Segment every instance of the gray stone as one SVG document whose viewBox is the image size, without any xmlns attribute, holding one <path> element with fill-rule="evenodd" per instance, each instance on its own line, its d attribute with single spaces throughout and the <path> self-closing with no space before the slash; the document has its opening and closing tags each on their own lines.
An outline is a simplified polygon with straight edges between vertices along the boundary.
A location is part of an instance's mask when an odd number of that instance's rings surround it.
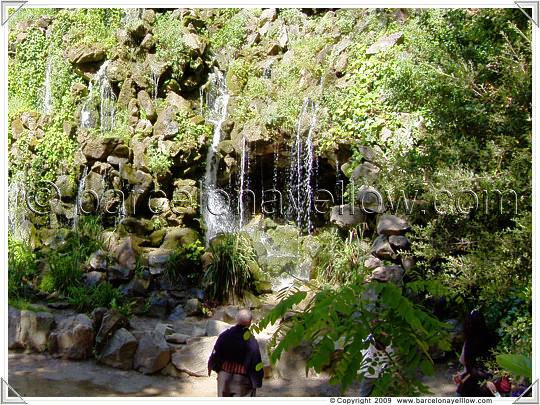
<svg viewBox="0 0 540 405">
<path fill-rule="evenodd" d="M 20 325 L 21 315 L 20 311 L 10 306 L 8 308 L 8 349 L 20 349 L 24 347 L 20 339 Z"/>
<path fill-rule="evenodd" d="M 168 318 L 169 320 L 174 321 L 181 320 L 185 319 L 187 315 L 182 305 L 177 305 L 171 313 Z"/>
<path fill-rule="evenodd" d="M 233 326 L 229 324 L 218 320 L 210 319 L 207 324 L 206 329 L 206 335 L 209 336 L 218 336 L 223 332 Z"/>
<path fill-rule="evenodd" d="M 154 128 L 154 135 L 163 139 L 172 139 L 178 132 L 178 124 L 176 121 L 177 114 L 182 111 L 191 113 L 191 106 L 189 102 L 174 92 L 169 92 L 166 98 L 164 107 L 158 115 Z"/>
<path fill-rule="evenodd" d="M 140 90 L 137 96 L 137 99 L 139 103 L 139 104 L 144 112 L 145 112 L 147 119 L 151 121 L 151 122 L 155 121 L 157 117 L 153 102 L 151 98 L 148 93 L 144 90 Z"/>
<path fill-rule="evenodd" d="M 199 234 L 194 230 L 190 228 L 177 227 L 169 230 L 164 238 L 161 248 L 166 249 L 173 250 L 183 245 L 188 244 L 195 243 L 199 238 Z"/>
<path fill-rule="evenodd" d="M 385 210 L 383 197 L 381 193 L 374 187 L 368 186 L 363 185 L 358 192 L 358 202 L 360 210 L 366 213 L 381 213 Z"/>
<path fill-rule="evenodd" d="M 60 192 L 61 197 L 66 197 L 70 198 L 75 196 L 77 191 L 77 187 L 71 176 L 67 175 L 61 175 L 56 180 L 55 184 L 58 188 Z"/>
<path fill-rule="evenodd" d="M 171 359 L 172 364 L 180 371 L 182 371 L 192 376 L 203 377 L 208 376 L 208 360 L 213 350 L 217 337 L 198 337 L 189 340 L 187 345 L 174 352 Z"/>
<path fill-rule="evenodd" d="M 416 262 L 414 258 L 412 257 L 403 256 L 401 260 L 402 266 L 406 271 L 408 271 L 414 268 L 416 264 Z"/>
<path fill-rule="evenodd" d="M 365 180 L 370 181 L 376 180 L 380 171 L 379 167 L 378 167 L 373 164 L 369 162 L 364 162 L 356 167 L 353 171 L 351 178 L 355 181 L 361 181 Z"/>
<path fill-rule="evenodd" d="M 202 309 L 200 301 L 196 298 L 188 299 L 184 307 L 186 314 L 189 316 L 199 315 L 200 314 Z"/>
<path fill-rule="evenodd" d="M 126 327 L 128 324 L 127 318 L 115 310 L 111 309 L 106 312 L 103 316 L 98 333 L 97 333 L 95 341 L 97 350 L 101 350 L 106 345 L 113 335 L 118 329 Z"/>
<path fill-rule="evenodd" d="M 401 266 L 382 266 L 375 269 L 372 273 L 370 277 L 373 280 L 377 280 L 382 282 L 386 282 L 391 281 L 389 282 L 399 283 L 402 281 L 405 271 Z"/>
<path fill-rule="evenodd" d="M 166 316 L 168 307 L 168 298 L 163 292 L 159 291 L 153 291 L 149 298 L 149 308 L 146 315 L 150 317 L 163 318 Z"/>
<path fill-rule="evenodd" d="M 276 20 L 277 16 L 277 10 L 274 8 L 267 8 L 262 11 L 260 16 L 259 19 L 259 26 L 261 27 L 268 22 L 272 22 Z"/>
<path fill-rule="evenodd" d="M 112 367 L 127 370 L 132 369 L 134 356 L 137 349 L 138 343 L 135 337 L 128 330 L 121 328 L 116 331 L 110 341 L 106 345 L 103 351 L 98 358 L 99 361 Z"/>
<path fill-rule="evenodd" d="M 29 351 L 44 352 L 47 347 L 47 341 L 51 330 L 54 324 L 54 317 L 49 312 L 35 312 L 27 310 L 22 310 L 20 314 L 19 335 L 18 339 L 22 347 Z"/>
<path fill-rule="evenodd" d="M 199 321 L 195 321 L 191 318 L 187 318 L 189 319 L 174 321 L 172 323 L 175 331 L 178 333 L 190 336 L 191 337 L 200 337 L 206 335 L 206 329 L 207 321 L 205 320 Z"/>
<path fill-rule="evenodd" d="M 398 256 L 391 246 L 386 236 L 382 235 L 377 237 L 373 243 L 372 254 L 376 256 L 381 259 L 394 259 Z"/>
<path fill-rule="evenodd" d="M 70 48 L 66 51 L 66 55 L 69 61 L 73 64 L 93 63 L 98 62 L 105 60 L 106 56 L 105 49 L 99 43 L 94 43 L 89 45 L 77 45 Z"/>
<path fill-rule="evenodd" d="M 330 221 L 340 227 L 345 228 L 350 227 L 354 227 L 362 223 L 366 222 L 366 214 L 362 210 L 357 207 L 352 207 L 349 205 L 340 205 L 338 206 L 333 206 L 331 210 Z"/>
<path fill-rule="evenodd" d="M 174 333 L 169 335 L 165 336 L 165 338 L 168 343 L 179 344 L 185 344 L 191 337 L 191 336 L 179 333 Z"/>
<path fill-rule="evenodd" d="M 152 251 L 148 254 L 148 261 L 150 272 L 151 274 L 156 275 L 162 274 L 164 272 L 172 254 L 173 254 L 173 251 L 168 249 L 159 248 Z"/>
<path fill-rule="evenodd" d="M 366 55 L 372 55 L 386 50 L 397 44 L 403 43 L 403 32 L 396 32 L 396 33 L 383 37 L 369 47 L 366 51 Z"/>
<path fill-rule="evenodd" d="M 135 270 L 136 266 L 136 252 L 133 246 L 133 241 L 131 237 L 127 237 L 114 249 L 113 254 L 114 257 L 120 266 L 125 268 L 129 270 Z"/>
<path fill-rule="evenodd" d="M 153 332 L 146 332 L 142 335 L 135 353 L 133 367 L 137 370 L 145 374 L 150 374 L 161 370 L 169 363 L 171 356 L 169 347 L 163 335 L 152 331 Z"/>
<path fill-rule="evenodd" d="M 377 233 L 380 235 L 400 235 L 405 233 L 411 229 L 408 223 L 405 219 L 397 217 L 398 216 L 388 214 L 384 214 L 379 217 L 377 223 Z"/>
<path fill-rule="evenodd" d="M 89 265 L 91 269 L 96 270 L 106 270 L 107 268 L 107 256 L 106 252 L 102 250 L 95 251 L 97 252 L 92 253 L 89 259 Z"/>
<path fill-rule="evenodd" d="M 406 250 L 410 247 L 410 245 L 409 241 L 405 236 L 399 235 L 390 235 L 388 239 L 393 248 L 397 251 Z"/>
<path fill-rule="evenodd" d="M 364 267 L 368 269 L 374 269 L 381 266 L 382 265 L 382 261 L 378 258 L 372 255 L 370 255 L 365 259 L 364 263 Z"/>
<path fill-rule="evenodd" d="M 60 321 L 57 329 L 50 333 L 48 340 L 48 350 L 50 354 L 61 357 L 65 359 L 82 360 L 89 358 L 91 356 L 94 336 L 93 322 L 86 314 L 79 314 L 64 319 Z"/>
<path fill-rule="evenodd" d="M 82 147 L 82 151 L 84 155 L 87 159 L 96 160 L 106 160 L 106 158 L 115 147 L 117 141 L 111 138 L 95 137 L 87 138 L 85 142 Z"/>
<path fill-rule="evenodd" d="M 87 287 L 92 287 L 96 285 L 100 282 L 105 278 L 105 274 L 101 272 L 97 271 L 93 271 L 86 273 L 84 276 L 85 280 L 84 282 Z"/>
<path fill-rule="evenodd" d="M 133 272 L 129 269 L 125 267 L 119 265 L 115 265 L 110 267 L 107 269 L 107 279 L 112 282 L 125 282 L 131 279 L 132 275 Z"/>
</svg>

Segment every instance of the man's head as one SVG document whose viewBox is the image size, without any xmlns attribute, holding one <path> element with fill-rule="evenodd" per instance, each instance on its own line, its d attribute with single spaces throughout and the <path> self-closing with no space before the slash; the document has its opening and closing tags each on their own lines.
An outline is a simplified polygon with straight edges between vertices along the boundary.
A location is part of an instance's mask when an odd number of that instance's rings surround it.
<svg viewBox="0 0 540 405">
<path fill-rule="evenodd" d="M 240 310 L 239 310 L 236 316 L 236 321 L 237 325 L 248 327 L 251 325 L 252 317 L 251 311 L 250 311 L 246 309 L 242 309 Z"/>
</svg>

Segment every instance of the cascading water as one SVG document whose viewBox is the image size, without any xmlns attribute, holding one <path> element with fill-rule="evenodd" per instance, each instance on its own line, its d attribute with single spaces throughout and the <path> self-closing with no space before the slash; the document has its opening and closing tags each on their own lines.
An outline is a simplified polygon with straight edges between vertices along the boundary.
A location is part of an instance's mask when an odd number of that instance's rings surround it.
<svg viewBox="0 0 540 405">
<path fill-rule="evenodd" d="M 25 181 L 24 176 L 19 173 L 9 180 L 8 191 L 8 225 L 9 235 L 16 240 L 27 242 L 29 241 L 29 229 L 30 223 L 26 215 L 26 207 L 25 202 L 26 194 Z"/>
<path fill-rule="evenodd" d="M 296 137 L 291 150 L 291 161 L 289 179 L 289 196 L 293 201 L 292 211 L 290 211 L 290 216 L 295 218 L 298 228 L 312 232 L 313 185 L 314 150 L 313 149 L 313 136 L 316 125 L 317 111 L 317 105 L 307 98 L 304 101 L 297 125 Z M 303 135 L 305 131 L 305 124 L 308 123 L 308 129 L 305 141 Z"/>
<path fill-rule="evenodd" d="M 92 120 L 91 107 L 92 109 L 95 89 L 97 87 L 99 98 L 99 105 L 100 127 L 101 132 L 107 131 L 114 128 L 116 109 L 116 97 L 114 93 L 110 82 L 107 76 L 107 70 L 109 65 L 109 61 L 105 61 L 100 68 L 90 83 L 88 98 L 84 104 L 81 113 L 81 122 L 80 124 L 82 128 L 93 128 L 95 123 Z"/>
<path fill-rule="evenodd" d="M 241 162 L 240 181 L 239 204 L 239 230 L 244 225 L 245 221 L 244 214 L 245 210 L 244 203 L 245 199 L 244 193 L 248 186 L 249 160 L 249 149 L 245 136 L 242 141 L 242 155 Z"/>
<path fill-rule="evenodd" d="M 153 92 L 153 99 L 156 100 L 158 96 L 160 73 L 158 69 L 152 66 L 151 69 L 152 88 Z"/>
<path fill-rule="evenodd" d="M 88 174 L 88 168 L 86 165 L 79 181 L 79 184 L 75 202 L 75 207 L 73 223 L 73 227 L 74 231 L 77 228 L 80 214 L 81 214 L 82 201 L 82 197 L 85 189 L 86 182 L 86 178 Z"/>
<path fill-rule="evenodd" d="M 206 241 L 207 243 L 220 232 L 229 232 L 235 229 L 234 222 L 234 216 L 230 209 L 230 200 L 226 201 L 225 197 L 221 194 L 216 192 L 218 161 L 217 149 L 222 136 L 222 126 L 227 117 L 227 110 L 229 99 L 229 95 L 226 85 L 225 78 L 222 72 L 215 68 L 213 73 L 209 75 L 209 82 L 206 91 L 206 104 L 207 108 L 206 121 L 214 125 L 214 129 L 212 143 L 208 151 L 206 165 L 206 171 L 204 181 L 204 187 L 202 191 L 203 199 L 202 211 L 204 220 L 207 228 L 206 235 Z"/>
</svg>

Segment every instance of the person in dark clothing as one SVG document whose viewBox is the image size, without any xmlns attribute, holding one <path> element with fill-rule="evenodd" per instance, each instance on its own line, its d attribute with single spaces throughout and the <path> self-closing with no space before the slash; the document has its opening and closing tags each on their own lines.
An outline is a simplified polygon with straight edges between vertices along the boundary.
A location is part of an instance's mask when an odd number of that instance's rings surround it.
<svg viewBox="0 0 540 405">
<path fill-rule="evenodd" d="M 257 388 L 261 387 L 264 374 L 262 367 L 262 363 L 261 356 L 258 344 L 255 338 L 251 335 L 247 340 L 243 337 L 251 324 L 252 316 L 250 310 L 240 310 L 237 315 L 236 320 L 236 325 L 221 333 L 217 340 L 208 362 L 208 375 L 210 375 L 212 370 L 218 373 L 218 396 L 255 396 Z"/>
<path fill-rule="evenodd" d="M 464 367 L 464 371 L 454 376 L 454 381 L 457 386 L 457 394 L 466 397 L 475 397 L 492 396 L 492 391 L 484 382 L 492 376 L 481 369 L 479 359 L 488 352 L 490 342 L 490 338 L 484 318 L 480 311 L 474 309 L 466 318 L 464 324 L 464 342 L 461 355 L 459 361 Z"/>
</svg>

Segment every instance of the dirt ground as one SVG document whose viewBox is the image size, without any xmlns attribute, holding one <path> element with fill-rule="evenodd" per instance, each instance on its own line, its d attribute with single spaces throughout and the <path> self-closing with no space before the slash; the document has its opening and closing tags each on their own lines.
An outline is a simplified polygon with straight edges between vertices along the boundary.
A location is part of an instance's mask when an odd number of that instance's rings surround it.
<svg viewBox="0 0 540 405">
<path fill-rule="evenodd" d="M 104 366 L 92 361 L 75 362 L 55 359 L 45 354 L 27 354 L 16 352 L 9 352 L 9 374 L 8 383 L 23 397 L 56 397 L 67 396 L 71 397 L 114 396 L 143 397 L 149 396 L 184 397 L 216 396 L 216 374 L 212 373 L 212 377 L 204 378 L 187 376 L 179 378 L 160 375 L 144 375 L 132 370 L 124 371 Z M 298 380 L 268 379 L 264 380 L 263 387 L 257 391 L 257 396 L 281 397 L 288 396 L 340 396 L 338 388 L 329 384 L 328 379 L 323 377 L 317 378 L 312 377 Z M 455 371 L 447 366 L 438 366 L 435 374 L 424 380 L 435 396 L 452 396 L 455 390 L 451 377 Z M 353 387 L 347 394 L 351 396 L 356 396 L 357 388 Z"/>
</svg>

